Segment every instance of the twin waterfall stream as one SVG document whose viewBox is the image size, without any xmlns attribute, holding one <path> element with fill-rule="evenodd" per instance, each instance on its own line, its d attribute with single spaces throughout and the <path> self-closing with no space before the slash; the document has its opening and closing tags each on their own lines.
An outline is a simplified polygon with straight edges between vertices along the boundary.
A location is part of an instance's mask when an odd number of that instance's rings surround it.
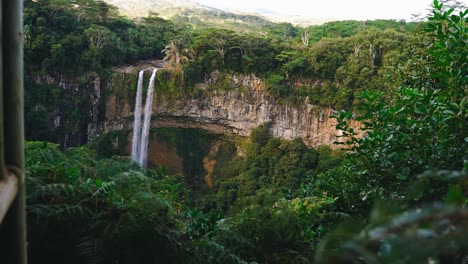
<svg viewBox="0 0 468 264">
<path fill-rule="evenodd" d="M 146 165 L 147 159 L 147 151 L 149 142 L 149 138 L 150 124 L 152 112 L 152 106 L 154 90 L 154 86 L 157 69 L 154 69 L 151 75 L 146 98 L 145 103 L 143 125 L 142 127 L 142 113 L 141 109 L 142 105 L 142 94 L 143 86 L 144 70 L 139 72 L 138 79 L 136 99 L 134 115 L 133 135 L 132 140 L 132 151 L 131 156 L 133 160 L 144 166 Z"/>
</svg>

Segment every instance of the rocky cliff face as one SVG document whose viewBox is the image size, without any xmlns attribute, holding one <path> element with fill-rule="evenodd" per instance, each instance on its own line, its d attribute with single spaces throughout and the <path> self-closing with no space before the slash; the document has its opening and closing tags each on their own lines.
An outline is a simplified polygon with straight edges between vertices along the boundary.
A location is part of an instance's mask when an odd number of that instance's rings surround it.
<svg viewBox="0 0 468 264">
<path fill-rule="evenodd" d="M 254 128 L 264 123 L 270 123 L 273 136 L 289 139 L 302 138 L 306 144 L 313 147 L 323 145 L 328 145 L 332 146 L 340 132 L 335 129 L 336 121 L 329 118 L 332 110 L 317 107 L 309 103 L 307 98 L 300 102 L 292 103 L 279 103 L 265 91 L 265 87 L 262 80 L 253 76 L 245 76 L 233 75 L 227 76 L 228 81 L 226 90 L 210 90 L 210 85 L 215 83 L 221 78 L 220 74 L 216 73 L 207 77 L 203 84 L 197 85 L 202 91 L 200 95 L 176 99 L 157 94 L 153 104 L 153 118 L 152 127 L 174 127 L 197 128 L 205 129 L 212 132 L 225 134 L 230 133 L 247 137 Z M 115 74 L 119 88 L 111 83 L 106 88 L 105 117 L 101 127 L 102 131 L 131 130 L 133 121 L 134 95 L 135 91 L 124 87 L 134 87 L 136 80 L 136 71 L 132 74 L 127 72 Z M 121 80 L 124 76 L 128 76 L 128 84 Z"/>
<path fill-rule="evenodd" d="M 335 129 L 336 121 L 329 118 L 333 110 L 317 107 L 309 103 L 309 98 L 305 98 L 301 101 L 293 103 L 280 103 L 265 90 L 265 85 L 263 80 L 252 75 L 239 75 L 214 73 L 205 78 L 204 82 L 197 85 L 198 92 L 196 96 L 166 96 L 162 92 L 156 93 L 153 102 L 153 108 L 152 127 L 198 128 L 221 134 L 235 134 L 241 136 L 248 136 L 255 127 L 265 123 L 270 123 L 273 136 L 288 139 L 301 138 L 309 146 L 313 147 L 323 145 L 333 146 L 333 142 L 337 140 L 341 132 Z M 60 141 L 64 147 L 80 145 L 107 132 L 116 131 L 131 131 L 132 127 L 138 69 L 161 67 L 160 61 L 148 61 L 138 65 L 114 69 L 112 74 L 106 77 L 100 77 L 94 74 L 73 78 L 58 74 L 43 76 L 34 76 L 34 82 L 42 84 L 53 84 L 63 89 L 66 100 L 59 105 L 48 123 L 57 131 L 66 131 Z M 76 125 L 70 126 L 71 114 L 73 108 L 79 112 L 79 120 L 75 120 Z M 149 72 L 145 77 L 145 83 L 149 82 Z"/>
<path fill-rule="evenodd" d="M 60 96 L 57 100 L 53 100 L 33 98 L 29 99 L 31 105 L 26 108 L 35 110 L 42 109 L 52 109 L 48 116 L 49 124 L 42 124 L 49 127 L 47 139 L 59 143 L 65 148 L 79 145 L 86 144 L 90 138 L 96 135 L 101 130 L 104 113 L 100 110 L 104 102 L 103 97 L 104 94 L 101 88 L 105 81 L 95 73 L 77 77 L 56 73 L 44 75 L 33 73 L 28 73 L 28 77 L 38 86 L 33 86 L 26 84 L 26 96 L 31 93 L 31 89 L 38 89 L 42 86 L 49 90 L 56 86 L 60 91 Z M 32 118 L 26 118 L 26 135 L 33 135 L 33 140 L 38 128 L 34 124 L 38 120 L 29 120 Z M 26 113 L 27 117 L 31 113 Z M 48 94 L 44 90 L 43 93 Z"/>
</svg>

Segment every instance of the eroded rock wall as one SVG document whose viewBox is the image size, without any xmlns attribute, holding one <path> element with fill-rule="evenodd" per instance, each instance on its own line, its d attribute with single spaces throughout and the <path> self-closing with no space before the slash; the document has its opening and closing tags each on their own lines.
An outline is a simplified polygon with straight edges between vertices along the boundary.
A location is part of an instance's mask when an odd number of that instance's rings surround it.
<svg viewBox="0 0 468 264">
<path fill-rule="evenodd" d="M 43 124 L 44 127 L 49 127 L 48 136 L 39 140 L 48 140 L 55 141 L 65 148 L 86 144 L 90 138 L 95 137 L 101 130 L 104 118 L 101 106 L 105 103 L 102 86 L 106 83 L 101 77 L 94 73 L 88 74 L 81 76 L 72 76 L 59 73 L 41 74 L 28 72 L 29 77 L 35 84 L 47 86 L 39 89 L 51 89 L 51 86 L 56 87 L 61 90 L 58 100 L 49 100 L 46 98 L 39 99 L 30 96 L 34 93 L 31 89 L 37 89 L 41 86 L 30 86 L 30 83 L 26 83 L 26 96 L 29 96 L 29 104 L 26 108 L 34 111 L 40 109 L 52 109 L 49 114 L 48 118 L 49 120 L 48 124 Z M 35 135 L 37 127 L 34 125 L 37 120 L 30 120 L 34 117 L 26 118 L 26 135 Z M 48 94 L 44 90 L 43 93 Z"/>
<path fill-rule="evenodd" d="M 153 102 L 153 108 L 152 127 L 168 127 L 199 128 L 220 134 L 234 134 L 247 137 L 254 128 L 267 122 L 271 124 L 271 131 L 274 136 L 286 139 L 301 138 L 309 146 L 332 145 L 341 132 L 335 129 L 336 121 L 328 117 L 332 114 L 332 109 L 318 107 L 310 103 L 309 97 L 293 103 L 287 102 L 279 102 L 265 90 L 265 84 L 263 80 L 253 75 L 223 74 L 216 72 L 204 77 L 204 82 L 196 85 L 198 92 L 196 96 L 180 96 L 183 92 L 177 97 L 156 93 Z M 158 63 L 149 61 L 139 66 L 131 66 L 120 68 L 115 68 L 110 75 L 103 77 L 93 74 L 73 78 L 58 74 L 43 76 L 38 75 L 34 77 L 36 83 L 54 84 L 63 89 L 68 98 L 67 105 L 59 106 L 51 120 L 51 125 L 57 127 L 64 126 L 70 118 L 63 109 L 76 107 L 80 112 L 82 119 L 74 131 L 64 135 L 63 147 L 80 145 L 110 131 L 130 131 L 132 128 L 138 70 L 162 66 Z M 149 78 L 149 72 L 145 77 L 145 85 Z M 78 139 L 71 140 L 72 135 Z M 74 105 L 74 101 L 80 102 Z"/>
<path fill-rule="evenodd" d="M 302 138 L 306 144 L 313 147 L 323 145 L 332 145 L 340 131 L 335 130 L 336 120 L 328 118 L 332 113 L 332 109 L 321 108 L 308 103 L 309 99 L 305 97 L 301 102 L 289 103 L 279 103 L 265 91 L 263 80 L 251 75 L 244 76 L 238 75 L 220 76 L 219 72 L 207 77 L 204 83 L 197 86 L 202 91 L 199 95 L 175 99 L 157 93 L 153 105 L 152 127 L 174 127 L 199 128 L 222 134 L 230 133 L 242 136 L 248 136 L 253 129 L 261 124 L 269 122 L 273 136 L 288 139 Z M 106 114 L 102 129 L 105 131 L 130 130 L 133 122 L 134 92 L 129 89 L 122 93 L 122 87 L 126 85 L 118 80 L 119 92 L 112 92 L 116 89 L 110 81 L 106 98 Z M 209 86 L 217 82 L 217 78 L 227 79 L 226 89 L 211 90 Z M 136 82 L 136 70 L 132 77 L 127 78 L 132 82 Z M 133 83 L 128 83 L 127 87 L 133 87 Z M 129 72 L 120 74 L 129 75 Z"/>
</svg>

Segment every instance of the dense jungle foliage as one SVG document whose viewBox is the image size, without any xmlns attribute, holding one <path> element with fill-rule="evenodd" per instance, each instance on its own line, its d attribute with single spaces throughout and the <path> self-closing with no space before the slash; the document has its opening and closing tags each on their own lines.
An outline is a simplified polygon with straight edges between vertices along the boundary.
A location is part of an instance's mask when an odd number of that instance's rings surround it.
<svg viewBox="0 0 468 264">
<path fill-rule="evenodd" d="M 342 151 L 326 148 L 310 149 L 299 140 L 288 141 L 271 137 L 268 124 L 261 125 L 245 140 L 225 142 L 220 146 L 212 174 L 212 189 L 195 188 L 186 182 L 191 175 L 168 176 L 164 168 L 145 169 L 124 156 L 105 157 L 94 145 L 63 149 L 52 142 L 26 141 L 26 154 L 28 201 L 28 247 L 31 263 L 463 263 L 468 255 L 468 130 L 468 59 L 468 9 L 447 7 L 435 0 L 427 22 L 409 23 L 395 21 L 335 22 L 303 29 L 287 24 L 265 25 L 265 35 L 242 34 L 221 29 L 191 28 L 155 17 L 132 21 L 118 16 L 114 8 L 102 2 L 91 0 L 67 1 L 25 1 L 25 55 L 28 71 L 46 73 L 57 71 L 67 74 L 95 72 L 102 74 L 112 66 L 149 58 L 165 58 L 172 75 L 190 92 L 190 85 L 213 71 L 255 74 L 265 78 L 269 92 L 280 98 L 308 95 L 315 104 L 353 111 L 337 111 L 335 117 L 345 139 Z M 27 121 L 30 129 L 38 128 L 63 97 L 63 91 L 53 85 L 36 84 L 31 80 L 31 87 L 26 86 Z M 352 118 L 363 124 L 359 132 L 348 125 Z M 36 139 L 55 140 L 45 130 Z M 87 98 L 75 98 L 79 103 Z"/>
</svg>

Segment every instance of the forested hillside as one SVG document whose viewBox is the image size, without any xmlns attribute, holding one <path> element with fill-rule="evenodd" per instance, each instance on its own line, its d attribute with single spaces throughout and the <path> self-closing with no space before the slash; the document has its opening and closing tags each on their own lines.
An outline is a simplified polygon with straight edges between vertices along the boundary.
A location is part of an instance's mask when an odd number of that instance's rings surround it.
<svg viewBox="0 0 468 264">
<path fill-rule="evenodd" d="M 246 32 L 217 27 L 194 27 L 180 19 L 166 20 L 154 14 L 135 20 L 119 16 L 116 8 L 101 1 L 89 0 L 43 0 L 26 2 L 24 15 L 26 83 L 26 137 L 26 148 L 29 258 L 31 263 L 460 263 L 468 257 L 468 162 L 468 64 L 468 9 L 459 3 L 434 1 L 428 20 L 413 23 L 389 20 L 361 21 L 339 21 L 303 28 L 287 23 L 260 23 L 257 29 Z M 264 81 L 264 88 L 277 104 L 293 104 L 305 100 L 315 107 L 333 109 L 341 139 L 335 142 L 340 146 L 307 147 L 300 138 L 293 141 L 272 137 L 271 123 L 260 124 L 248 138 L 184 128 L 152 129 L 150 136 L 156 146 L 173 151 L 161 155 L 163 159 L 174 155 L 183 168 L 176 174 L 158 163 L 147 168 L 128 158 L 129 131 L 112 132 L 84 145 L 66 149 L 59 145 L 59 135 L 86 128 L 91 98 L 86 78 L 90 75 L 104 79 L 114 74 L 117 66 L 131 65 L 145 60 L 163 60 L 164 66 L 157 75 L 156 96 L 179 100 L 222 91 L 243 95 L 242 88 L 230 88 L 229 74 L 253 75 Z M 79 80 L 73 91 L 61 89 L 60 84 L 39 82 L 52 76 L 61 76 L 62 80 Z M 65 125 L 53 128 L 57 110 L 66 113 Z M 209 86 L 200 86 L 213 73 L 226 77 Z M 135 85 L 124 88 L 126 93 L 136 94 Z M 360 124 L 358 130 L 351 122 Z"/>
<path fill-rule="evenodd" d="M 418 32 L 417 24 L 400 21 L 354 21 L 332 22 L 324 25 L 299 28 L 287 23 L 266 25 L 255 33 L 245 33 L 216 28 L 193 29 L 187 24 L 176 23 L 152 16 L 137 22 L 118 16 L 116 9 L 102 2 L 83 1 L 79 4 L 49 0 L 37 2 L 26 2 L 25 23 L 26 42 L 25 47 L 26 61 L 31 69 L 45 73 L 53 71 L 76 74 L 92 71 L 103 72 L 111 66 L 134 62 L 144 59 L 167 59 L 167 67 L 176 69 L 175 74 L 180 73 L 184 63 L 184 89 L 189 90 L 194 83 L 202 81 L 205 75 L 217 70 L 244 73 L 252 73 L 265 78 L 270 92 L 282 98 L 293 96 L 310 96 L 314 103 L 335 107 L 336 109 L 351 108 L 357 94 L 364 90 L 386 90 L 384 82 L 399 63 L 411 68 L 414 56 L 423 52 L 426 42 Z M 296 82 L 303 83 L 297 88 Z M 176 57 L 180 58 L 177 62 L 173 61 Z"/>
</svg>

